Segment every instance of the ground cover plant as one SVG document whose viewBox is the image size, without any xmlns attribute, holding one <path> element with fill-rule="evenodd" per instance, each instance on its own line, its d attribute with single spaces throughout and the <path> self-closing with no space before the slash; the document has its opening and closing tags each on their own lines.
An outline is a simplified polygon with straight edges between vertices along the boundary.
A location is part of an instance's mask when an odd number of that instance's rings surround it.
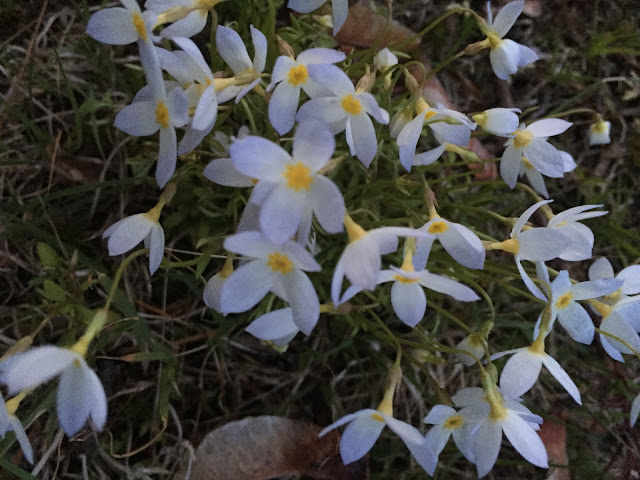
<svg viewBox="0 0 640 480">
<path fill-rule="evenodd" d="M 476 478 L 629 478 L 638 473 L 638 361 L 640 357 L 640 273 L 636 219 L 638 144 L 638 12 L 623 1 L 579 7 L 515 1 L 498 5 L 392 2 L 380 4 L 294 0 L 267 2 L 130 0 L 109 4 L 5 3 L 5 22 L 16 22 L 3 39 L 2 176 L 3 289 L 0 424 L 1 469 L 18 478 L 230 478 L 233 461 L 260 465 L 247 478 L 269 478 L 276 473 L 317 478 Z M 316 451 L 266 472 L 262 468 L 275 461 L 251 442 L 254 436 L 273 449 L 291 451 L 291 437 Z M 218 460 L 202 468 L 204 450 L 193 450 L 207 432 L 231 424 L 208 445 Z M 300 419 L 323 428 L 284 421 Z"/>
</svg>

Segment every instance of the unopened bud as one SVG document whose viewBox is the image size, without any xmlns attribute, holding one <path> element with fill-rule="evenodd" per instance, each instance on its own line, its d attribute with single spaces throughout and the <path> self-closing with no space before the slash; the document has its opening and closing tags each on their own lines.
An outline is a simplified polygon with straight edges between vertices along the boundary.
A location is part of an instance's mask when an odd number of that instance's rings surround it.
<svg viewBox="0 0 640 480">
<path fill-rule="evenodd" d="M 290 44 L 283 39 L 278 35 L 276 35 L 276 39 L 278 43 L 278 45 L 279 51 L 281 55 L 287 56 L 293 59 L 295 58 L 295 53 L 293 49 Z"/>
</svg>

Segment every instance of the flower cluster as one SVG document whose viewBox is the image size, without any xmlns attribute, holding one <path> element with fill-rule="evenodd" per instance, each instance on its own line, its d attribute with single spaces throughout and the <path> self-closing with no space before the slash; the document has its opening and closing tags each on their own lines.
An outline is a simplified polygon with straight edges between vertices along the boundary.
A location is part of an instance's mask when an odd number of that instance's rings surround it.
<svg viewBox="0 0 640 480">
<path fill-rule="evenodd" d="M 247 333 L 282 348 L 300 332 L 309 337 L 325 312 L 339 314 L 345 303 L 361 301 L 363 291 L 390 289 L 390 309 L 407 328 L 419 328 L 433 296 L 446 295 L 457 305 L 480 300 L 478 285 L 469 279 L 469 271 L 491 272 L 485 266 L 503 253 L 514 255 L 513 277 L 520 279 L 532 297 L 544 302 L 530 345 L 491 355 L 486 341 L 491 327 L 471 334 L 450 352 L 453 360 L 478 367 L 482 387 L 465 388 L 454 394 L 449 405 L 435 404 L 423 422 L 433 425 L 426 434 L 393 416 L 393 394 L 403 379 L 397 363 L 390 371 L 390 381 L 379 406 L 346 415 L 320 433 L 348 424 L 339 447 L 345 464 L 361 459 L 372 447 L 386 426 L 401 438 L 418 463 L 431 475 L 450 436 L 464 457 L 475 464 L 479 477 L 491 472 L 500 451 L 503 434 L 527 462 L 547 468 L 547 453 L 537 431 L 543 420 L 523 405 L 521 398 L 534 386 L 544 366 L 577 403 L 582 403 L 579 388 L 555 359 L 545 351 L 545 343 L 557 321 L 574 341 L 591 344 L 596 331 L 592 316 L 600 316 L 600 342 L 611 357 L 622 362 L 622 354 L 640 353 L 640 266 L 628 267 L 615 276 L 609 261 L 600 258 L 589 268 L 589 281 L 574 282 L 566 269 L 556 273 L 552 282 L 545 262 L 557 259 L 569 262 L 591 259 L 595 235 L 581 221 L 607 214 L 597 205 L 580 205 L 554 215 L 543 176 L 558 178 L 577 167 L 572 157 L 548 141 L 566 131 L 573 123 L 557 118 L 527 119 L 519 109 L 497 107 L 468 114 L 428 100 L 412 75 L 389 49 L 379 52 L 355 85 L 343 52 L 327 48 L 310 48 L 297 53 L 281 39 L 281 54 L 270 69 L 268 36 L 249 25 L 250 48 L 238 31 L 224 25 L 215 26 L 216 56 L 229 67 L 215 72 L 191 38 L 205 27 L 208 11 L 221 0 L 147 0 L 144 12 L 134 0 L 122 0 L 122 6 L 97 11 L 90 19 L 86 33 L 100 42 L 116 45 L 137 44 L 147 83 L 115 117 L 115 127 L 133 136 L 160 135 L 155 178 L 163 192 L 154 208 L 119 220 L 104 231 L 110 255 L 122 255 L 142 242 L 149 251 L 149 271 L 152 276 L 163 264 L 165 237 L 159 216 L 182 183 L 176 160 L 212 138 L 223 147 L 202 171 L 205 178 L 219 185 L 248 190 L 245 206 L 235 232 L 223 240 L 225 266 L 207 281 L 203 296 L 207 306 L 224 316 L 247 312 L 260 305 L 263 313 L 246 326 Z M 79 431 L 88 419 L 99 431 L 106 423 L 107 403 L 102 385 L 84 359 L 91 341 L 105 322 L 106 312 L 73 347 L 34 347 L 0 362 L 0 382 L 7 385 L 11 400 L 0 403 L 0 436 L 10 429 L 16 432 L 28 461 L 33 461 L 30 447 L 15 411 L 23 396 L 54 377 L 60 377 L 57 399 L 58 418 L 69 436 Z M 526 187 L 537 201 L 517 218 L 496 217 L 511 229 L 505 241 L 492 238 L 487 231 L 457 223 L 454 211 L 441 209 L 426 180 L 426 169 L 444 155 L 457 155 L 466 163 L 480 160 L 468 147 L 476 129 L 499 138 L 505 147 L 500 157 L 500 173 L 508 189 L 514 189 L 520 177 L 526 177 L 532 188 Z M 345 162 L 373 176 L 375 162 L 390 161 L 410 182 L 424 184 L 426 208 L 417 229 L 413 220 L 389 223 L 369 217 L 357 202 L 345 202 L 349 188 L 334 172 Z M 514 1 L 477 23 L 486 39 L 477 44 L 475 50 L 490 49 L 490 65 L 501 80 L 539 59 L 534 50 L 504 38 L 522 12 L 524 1 Z M 233 111 L 235 104 L 263 98 L 270 131 L 261 136 L 244 125 L 234 138 L 221 133 L 219 111 Z M 333 266 L 317 253 L 316 234 L 325 241 L 333 235 L 345 242 Z M 610 124 L 599 117 L 591 130 L 592 145 L 608 141 Z M 334 35 L 347 19 L 348 2 L 333 0 Z M 325 0 L 289 0 L 288 7 L 303 14 L 316 10 Z M 389 97 L 392 75 L 395 80 L 404 75 L 409 94 L 400 100 Z M 329 285 L 320 287 L 316 274 L 324 270 L 331 271 L 330 298 L 322 298 Z M 493 360 L 511 354 L 498 379 Z M 394 158 L 383 158 L 381 144 L 390 139 Z M 430 259 L 432 251 L 442 247 L 447 264 Z M 638 399 L 632 409 L 632 424 L 640 409 Z M 525 264 L 532 261 L 535 274 Z M 383 75 L 377 82 L 375 69 Z"/>
</svg>

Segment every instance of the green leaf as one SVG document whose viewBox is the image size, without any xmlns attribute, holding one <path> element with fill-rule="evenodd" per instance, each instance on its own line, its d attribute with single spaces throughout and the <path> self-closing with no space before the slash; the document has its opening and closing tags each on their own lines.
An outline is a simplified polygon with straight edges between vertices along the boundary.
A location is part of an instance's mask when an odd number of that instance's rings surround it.
<svg viewBox="0 0 640 480">
<path fill-rule="evenodd" d="M 37 247 L 37 252 L 41 263 L 44 267 L 51 268 L 56 268 L 61 266 L 62 261 L 53 247 L 47 244 L 42 242 L 38 242 Z"/>
<path fill-rule="evenodd" d="M 49 279 L 45 279 L 43 284 L 45 297 L 50 300 L 61 303 L 66 301 L 66 291 L 60 286 L 53 281 Z"/>
</svg>

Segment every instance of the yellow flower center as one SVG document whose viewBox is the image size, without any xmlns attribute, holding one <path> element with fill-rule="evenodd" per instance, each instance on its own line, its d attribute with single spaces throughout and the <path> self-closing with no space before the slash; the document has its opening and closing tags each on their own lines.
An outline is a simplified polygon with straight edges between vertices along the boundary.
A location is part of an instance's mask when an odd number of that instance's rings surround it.
<svg viewBox="0 0 640 480">
<path fill-rule="evenodd" d="M 285 171 L 282 175 L 287 180 L 287 186 L 297 192 L 303 189 L 308 191 L 313 182 L 313 178 L 311 175 L 311 169 L 301 162 L 298 162 L 294 164 L 287 165 Z"/>
<path fill-rule="evenodd" d="M 440 220 L 436 221 L 435 221 L 429 226 L 428 233 L 434 234 L 438 234 L 446 232 L 449 228 L 446 222 Z"/>
<path fill-rule="evenodd" d="M 158 102 L 155 113 L 156 115 L 156 120 L 159 125 L 163 128 L 169 127 L 169 112 L 167 106 L 162 100 Z"/>
<path fill-rule="evenodd" d="M 289 69 L 287 76 L 288 83 L 294 86 L 298 86 L 298 85 L 306 83 L 309 76 L 307 68 L 305 65 L 299 65 Z"/>
<path fill-rule="evenodd" d="M 283 274 L 287 274 L 293 270 L 293 262 L 286 255 L 276 252 L 268 255 L 267 266 L 270 267 L 273 272 L 278 272 Z"/>
<path fill-rule="evenodd" d="M 144 20 L 140 14 L 136 12 L 137 13 L 132 13 L 132 20 L 135 29 L 141 39 L 146 42 L 148 38 L 147 31 Z"/>
<path fill-rule="evenodd" d="M 590 127 L 591 131 L 594 133 L 601 134 L 605 133 L 607 129 L 607 125 L 603 121 L 601 122 L 597 122 Z"/>
<path fill-rule="evenodd" d="M 425 119 L 429 119 L 437 115 L 437 112 L 433 110 L 431 110 L 425 113 Z"/>
<path fill-rule="evenodd" d="M 377 421 L 380 422 L 384 423 L 385 421 L 383 417 L 379 414 L 376 413 L 371 415 L 372 418 Z"/>
<path fill-rule="evenodd" d="M 530 144 L 533 138 L 533 134 L 531 132 L 524 130 L 520 130 L 515 132 L 514 143 L 515 148 L 523 148 Z"/>
<path fill-rule="evenodd" d="M 464 423 L 464 419 L 465 418 L 460 415 L 455 415 L 448 418 L 445 421 L 443 425 L 444 428 L 450 430 L 454 430 L 460 428 Z"/>
<path fill-rule="evenodd" d="M 522 157 L 522 164 L 528 169 L 533 169 L 535 168 L 531 162 L 525 157 Z"/>
<path fill-rule="evenodd" d="M 564 309 L 568 307 L 573 298 L 573 294 L 571 292 L 567 292 L 559 297 L 557 301 L 553 304 L 559 309 Z"/>
<path fill-rule="evenodd" d="M 393 279 L 403 284 L 410 284 L 418 282 L 418 279 L 416 278 L 405 277 L 401 275 L 394 275 Z"/>
<path fill-rule="evenodd" d="M 361 113 L 363 108 L 361 102 L 350 93 L 342 98 L 341 105 L 344 110 L 348 113 L 352 115 L 357 115 Z"/>
<path fill-rule="evenodd" d="M 618 301 L 621 297 L 622 293 L 620 289 L 616 290 L 616 291 L 609 294 L 603 297 L 608 301 L 609 301 L 613 303 Z"/>
</svg>

